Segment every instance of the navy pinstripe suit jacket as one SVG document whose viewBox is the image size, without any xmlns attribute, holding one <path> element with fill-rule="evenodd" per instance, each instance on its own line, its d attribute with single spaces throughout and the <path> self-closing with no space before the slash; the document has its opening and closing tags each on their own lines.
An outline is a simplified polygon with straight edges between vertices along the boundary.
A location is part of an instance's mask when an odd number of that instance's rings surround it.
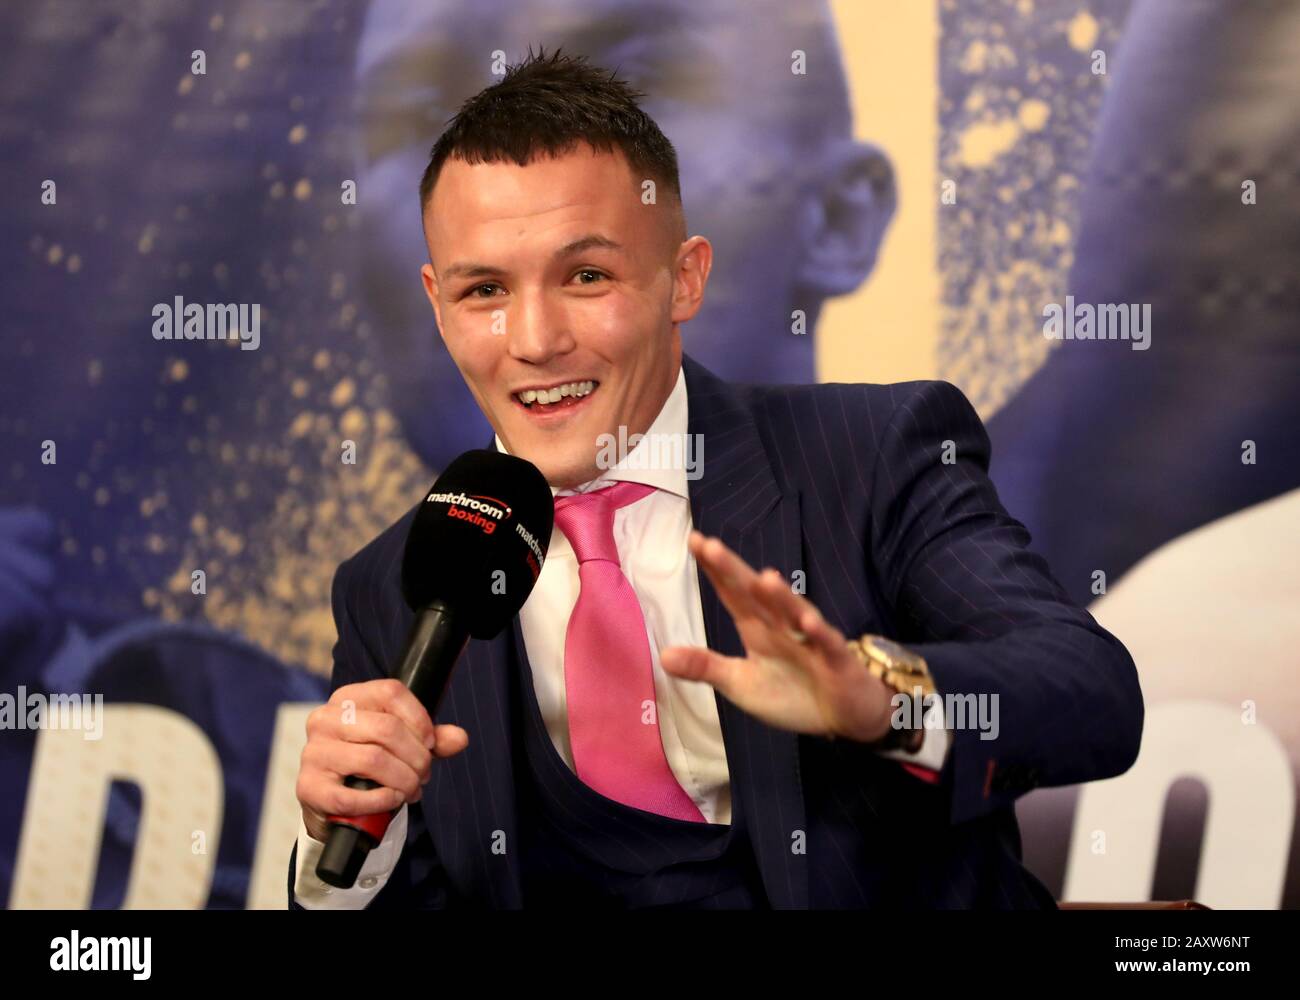
<svg viewBox="0 0 1300 1000">
<path fill-rule="evenodd" d="M 997 696 L 998 738 L 984 740 L 973 722 L 955 732 L 940 783 L 928 784 L 862 744 L 803 736 L 769 727 L 718 698 L 734 799 L 744 808 L 768 899 L 775 908 L 1051 908 L 1051 894 L 1023 867 L 1013 801 L 1034 786 L 1084 782 L 1125 772 L 1137 757 L 1144 709 L 1135 666 L 1122 644 L 1067 598 L 1017 521 L 1006 514 L 986 473 L 990 447 L 980 420 L 959 389 L 938 380 L 888 385 L 743 386 L 724 382 L 685 356 L 690 434 L 703 435 L 702 477 L 689 484 L 693 522 L 703 533 L 719 536 L 751 565 L 805 574 L 807 596 L 844 634 L 879 633 L 896 638 L 926 657 L 940 693 Z M 464 726 L 471 738 L 467 750 L 436 764 L 419 805 L 409 807 L 408 839 L 397 869 L 370 907 L 521 907 L 512 750 L 523 723 L 510 717 L 509 672 L 526 653 L 517 621 L 495 641 L 470 640 L 435 720 Z M 339 631 L 331 687 L 385 676 L 399 655 L 412 618 L 399 592 L 400 561 L 412 511 L 338 568 L 332 606 Z M 732 620 L 703 574 L 699 575 L 708 646 L 733 656 L 744 652 Z"/>
</svg>

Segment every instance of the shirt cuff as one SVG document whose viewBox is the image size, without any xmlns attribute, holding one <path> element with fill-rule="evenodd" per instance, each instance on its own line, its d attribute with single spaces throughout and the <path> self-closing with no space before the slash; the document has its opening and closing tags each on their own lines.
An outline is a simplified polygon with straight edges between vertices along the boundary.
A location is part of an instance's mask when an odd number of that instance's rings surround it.
<svg viewBox="0 0 1300 1000">
<path fill-rule="evenodd" d="M 879 755 L 901 761 L 907 770 L 923 780 L 938 782 L 951 742 L 951 734 L 945 725 L 942 699 L 936 697 L 924 714 L 924 733 L 922 745 L 914 753 L 900 749 L 878 750 Z"/>
<path fill-rule="evenodd" d="M 364 909 L 386 884 L 396 865 L 406 840 L 408 822 L 407 807 L 404 802 L 391 821 L 380 844 L 369 852 L 352 889 L 341 889 L 327 885 L 316 876 L 315 869 L 325 844 L 311 837 L 301 816 L 297 841 L 295 883 L 295 901 L 306 909 Z"/>
</svg>

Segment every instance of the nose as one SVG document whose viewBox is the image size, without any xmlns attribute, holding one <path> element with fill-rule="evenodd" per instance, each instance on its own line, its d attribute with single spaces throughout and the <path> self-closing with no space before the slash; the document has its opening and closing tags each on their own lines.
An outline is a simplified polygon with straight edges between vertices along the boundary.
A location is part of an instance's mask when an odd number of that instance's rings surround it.
<svg viewBox="0 0 1300 1000">
<path fill-rule="evenodd" d="M 508 352 L 512 358 L 531 364 L 544 365 L 552 358 L 572 350 L 575 344 L 565 312 L 559 305 L 551 302 L 542 290 L 531 290 L 518 295 L 502 317 Z"/>
</svg>

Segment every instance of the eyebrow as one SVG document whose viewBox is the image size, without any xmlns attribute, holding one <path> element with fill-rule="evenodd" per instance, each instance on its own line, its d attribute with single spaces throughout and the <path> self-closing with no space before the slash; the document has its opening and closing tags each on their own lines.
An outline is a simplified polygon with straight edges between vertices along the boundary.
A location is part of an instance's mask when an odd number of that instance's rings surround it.
<svg viewBox="0 0 1300 1000">
<path fill-rule="evenodd" d="M 624 249 L 622 245 L 602 235 L 593 233 L 574 239 L 557 250 L 551 257 L 554 262 L 583 253 L 593 249 L 599 249 L 617 252 Z M 504 269 L 495 266 L 473 262 L 457 262 L 447 267 L 442 274 L 442 280 L 463 277 L 475 277 L 494 276 L 504 273 Z"/>
</svg>

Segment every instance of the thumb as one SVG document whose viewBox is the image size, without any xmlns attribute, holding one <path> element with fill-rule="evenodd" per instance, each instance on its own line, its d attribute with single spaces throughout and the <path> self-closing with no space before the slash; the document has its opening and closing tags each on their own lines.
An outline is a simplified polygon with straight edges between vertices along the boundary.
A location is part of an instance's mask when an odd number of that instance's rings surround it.
<svg viewBox="0 0 1300 1000">
<path fill-rule="evenodd" d="M 453 756 L 466 748 L 469 741 L 467 732 L 459 726 L 450 724 L 441 724 L 434 727 L 435 744 L 432 752 L 436 758 L 445 758 Z"/>
<path fill-rule="evenodd" d="M 702 647 L 673 646 L 662 649 L 660 659 L 665 671 L 674 676 L 708 683 L 725 696 L 729 696 L 738 676 L 737 666 L 745 662 L 744 658 L 730 657 Z"/>
</svg>

